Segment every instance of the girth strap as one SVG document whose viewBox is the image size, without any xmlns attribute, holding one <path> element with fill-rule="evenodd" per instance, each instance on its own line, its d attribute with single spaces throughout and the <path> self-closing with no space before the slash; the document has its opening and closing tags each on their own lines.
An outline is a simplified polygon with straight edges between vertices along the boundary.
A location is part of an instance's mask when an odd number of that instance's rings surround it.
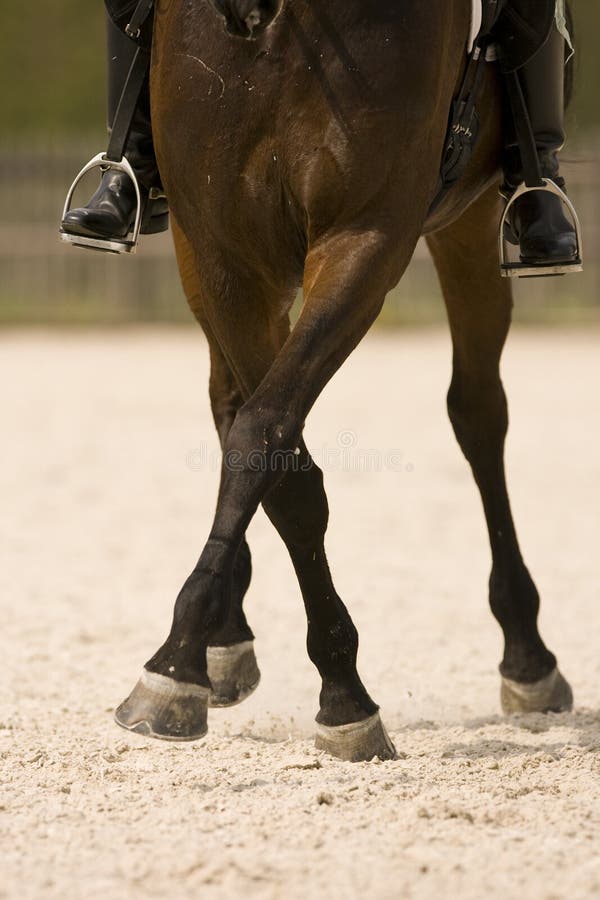
<svg viewBox="0 0 600 900">
<path fill-rule="evenodd" d="M 460 89 L 452 104 L 436 193 L 429 209 L 428 215 L 433 214 L 447 192 L 463 175 L 470 161 L 478 135 L 479 127 L 479 118 L 477 109 L 484 68 L 486 64 L 486 53 L 488 45 L 486 38 L 480 35 L 470 55 L 463 77 Z"/>
<path fill-rule="evenodd" d="M 524 96 L 518 71 L 504 72 L 504 77 L 512 113 L 520 154 L 525 186 L 530 187 L 543 187 L 545 182 L 543 178 L 538 151 L 529 113 Z"/>
</svg>

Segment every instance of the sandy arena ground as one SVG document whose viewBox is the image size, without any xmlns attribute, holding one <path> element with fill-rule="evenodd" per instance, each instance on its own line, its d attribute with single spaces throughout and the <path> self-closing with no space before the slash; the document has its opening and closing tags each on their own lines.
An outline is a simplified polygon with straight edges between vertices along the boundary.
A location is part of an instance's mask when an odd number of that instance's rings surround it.
<svg viewBox="0 0 600 900">
<path fill-rule="evenodd" d="M 401 756 L 396 763 L 344 764 L 314 751 L 311 738 L 319 682 L 304 650 L 304 611 L 286 553 L 261 511 L 249 532 L 255 575 L 246 603 L 264 679 L 257 693 L 238 709 L 211 712 L 209 737 L 194 745 L 165 745 L 122 732 L 112 722 L 113 707 L 130 691 L 143 663 L 167 634 L 175 594 L 198 555 L 210 525 L 217 487 L 218 453 L 207 398 L 207 351 L 199 331 L 4 333 L 0 338 L 3 433 L 0 590 L 2 600 L 0 742 L 1 898 L 88 898 L 432 898 L 550 900 L 600 896 L 600 522 L 599 332 L 515 332 L 505 356 L 504 375 L 513 415 L 507 456 L 512 498 L 524 552 L 543 597 L 542 632 L 576 691 L 577 711 L 572 715 L 502 719 L 498 711 L 500 632 L 487 607 L 488 548 L 478 496 L 444 414 L 451 348 L 445 331 L 371 336 L 327 389 L 309 421 L 307 440 L 325 467 L 332 513 L 328 541 L 332 571 L 361 632 L 360 671 L 381 709 Z"/>
</svg>

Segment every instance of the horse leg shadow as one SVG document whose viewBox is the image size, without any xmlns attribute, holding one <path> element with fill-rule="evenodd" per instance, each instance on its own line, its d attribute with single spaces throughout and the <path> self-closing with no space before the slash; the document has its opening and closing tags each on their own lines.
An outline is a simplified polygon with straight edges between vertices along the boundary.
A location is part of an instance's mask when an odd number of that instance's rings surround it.
<svg viewBox="0 0 600 900">
<path fill-rule="evenodd" d="M 510 282 L 499 274 L 496 224 L 499 220 L 499 199 L 493 187 L 482 196 L 452 225 L 428 237 L 428 244 L 434 258 L 445 300 L 453 343 L 453 372 L 448 397 L 449 416 L 460 446 L 471 467 L 481 495 L 488 529 L 493 561 L 489 587 L 490 608 L 503 630 L 505 646 L 501 666 L 501 705 L 505 713 L 561 711 L 571 709 L 573 700 L 571 688 L 558 669 L 555 656 L 547 649 L 538 631 L 539 594 L 522 558 L 511 512 L 504 470 L 504 446 L 508 423 L 507 403 L 500 377 L 500 358 L 511 322 L 512 294 Z"/>
</svg>

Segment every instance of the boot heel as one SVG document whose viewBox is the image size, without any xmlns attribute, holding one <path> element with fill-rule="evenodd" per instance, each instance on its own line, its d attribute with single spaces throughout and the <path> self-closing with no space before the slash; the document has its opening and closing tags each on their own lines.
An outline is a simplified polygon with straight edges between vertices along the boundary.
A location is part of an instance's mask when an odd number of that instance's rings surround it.
<svg viewBox="0 0 600 900">
<path fill-rule="evenodd" d="M 169 211 L 155 215 L 151 213 L 145 218 L 141 228 L 141 234 L 147 235 L 160 233 L 168 231 L 169 226 Z M 149 209 L 151 209 L 152 203 L 149 204 Z"/>
</svg>

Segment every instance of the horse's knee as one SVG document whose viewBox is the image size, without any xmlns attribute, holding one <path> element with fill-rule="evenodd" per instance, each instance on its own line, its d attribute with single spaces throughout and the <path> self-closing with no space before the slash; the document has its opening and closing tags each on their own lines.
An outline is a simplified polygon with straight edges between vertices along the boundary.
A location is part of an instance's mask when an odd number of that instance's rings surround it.
<svg viewBox="0 0 600 900">
<path fill-rule="evenodd" d="M 274 405 L 266 406 L 259 405 L 251 400 L 245 404 L 238 410 L 232 430 L 232 434 L 236 443 L 250 449 L 257 449 L 266 456 L 278 450 L 293 449 L 297 428 L 295 417 Z"/>
<path fill-rule="evenodd" d="M 226 440 L 224 450 L 224 464 L 231 473 L 254 473 L 258 476 L 266 476 L 268 481 L 281 477 L 292 464 L 297 453 L 297 445 L 300 438 L 301 424 L 286 412 L 275 408 L 262 407 L 252 402 L 248 402 L 238 410 Z"/>
</svg>

